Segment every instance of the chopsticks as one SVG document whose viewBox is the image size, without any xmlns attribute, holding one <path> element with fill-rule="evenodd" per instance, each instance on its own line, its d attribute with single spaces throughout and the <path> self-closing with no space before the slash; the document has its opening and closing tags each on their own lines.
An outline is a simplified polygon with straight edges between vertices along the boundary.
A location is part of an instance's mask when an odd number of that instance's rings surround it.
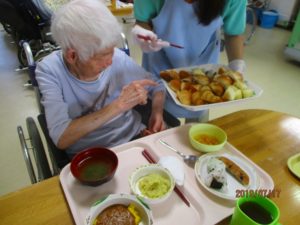
<svg viewBox="0 0 300 225">
<path fill-rule="evenodd" d="M 146 41 L 150 41 L 151 39 L 149 37 L 137 34 L 139 35 L 136 36 L 139 36 L 137 37 Z M 170 43 L 170 46 L 182 49 L 185 47 L 172 43 Z"/>
<path fill-rule="evenodd" d="M 183 201 L 188 207 L 190 207 L 190 203 L 178 187 L 175 184 L 174 190 L 177 194 Z M 156 162 L 149 152 L 145 149 L 142 151 L 142 155 L 146 158 L 149 163 L 156 163 Z"/>
</svg>

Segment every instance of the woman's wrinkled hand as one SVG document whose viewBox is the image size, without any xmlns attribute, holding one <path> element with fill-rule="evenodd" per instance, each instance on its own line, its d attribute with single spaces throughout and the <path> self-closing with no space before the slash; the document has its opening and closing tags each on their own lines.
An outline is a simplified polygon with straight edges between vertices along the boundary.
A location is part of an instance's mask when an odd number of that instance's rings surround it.
<svg viewBox="0 0 300 225">
<path fill-rule="evenodd" d="M 117 104 L 121 111 L 123 112 L 133 108 L 135 106 L 139 104 L 143 105 L 147 103 L 148 96 L 148 92 L 146 88 L 146 86 L 155 86 L 158 84 L 157 83 L 151 80 L 143 79 L 145 80 L 137 80 L 123 87 L 123 88 L 120 95 L 117 99 Z"/>
</svg>

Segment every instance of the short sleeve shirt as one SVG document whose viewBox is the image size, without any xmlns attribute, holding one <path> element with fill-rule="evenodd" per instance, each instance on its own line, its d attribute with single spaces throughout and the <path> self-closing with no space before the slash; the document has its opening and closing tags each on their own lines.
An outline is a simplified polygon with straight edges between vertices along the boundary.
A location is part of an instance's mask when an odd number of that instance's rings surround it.
<svg viewBox="0 0 300 225">
<path fill-rule="evenodd" d="M 246 10 L 247 0 L 227 0 L 222 14 L 223 22 L 223 28 L 225 33 L 229 35 L 238 35 L 243 33 L 245 29 L 246 21 Z M 143 22 L 148 22 L 152 19 L 158 15 L 163 5 L 165 0 L 134 0 L 134 15 L 137 20 Z"/>
</svg>

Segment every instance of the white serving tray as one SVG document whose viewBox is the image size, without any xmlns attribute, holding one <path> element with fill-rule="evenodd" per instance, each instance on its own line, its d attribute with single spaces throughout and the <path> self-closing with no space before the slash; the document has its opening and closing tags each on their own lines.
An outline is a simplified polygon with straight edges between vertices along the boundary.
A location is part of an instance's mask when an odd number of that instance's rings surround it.
<svg viewBox="0 0 300 225">
<path fill-rule="evenodd" d="M 199 111 L 215 107 L 228 106 L 236 104 L 239 104 L 247 102 L 257 98 L 261 96 L 263 92 L 263 89 L 261 88 L 256 84 L 248 80 L 245 80 L 245 82 L 249 88 L 253 90 L 255 93 L 255 95 L 251 97 L 235 100 L 223 102 L 207 104 L 197 106 L 193 106 L 182 104 L 178 99 L 175 92 L 171 89 L 166 81 L 162 79 L 163 82 L 168 92 L 176 104 L 182 107 L 192 111 Z M 226 67 L 227 66 L 215 64 L 206 64 L 204 65 L 190 67 L 186 67 L 173 69 L 171 70 L 179 71 L 181 70 L 190 71 L 196 68 L 201 68 L 205 70 L 210 70 L 217 71 L 217 69 L 221 67 Z"/>
<path fill-rule="evenodd" d="M 141 152 L 146 149 L 152 154 L 157 162 L 160 157 L 168 155 L 179 156 L 161 144 L 158 140 L 161 138 L 184 153 L 189 154 L 202 154 L 197 151 L 193 150 L 189 143 L 188 136 L 189 124 L 171 129 L 112 148 L 117 153 L 119 160 L 119 166 L 113 179 L 107 183 L 97 187 L 84 186 L 73 177 L 70 171 L 70 167 L 68 164 L 61 172 L 60 177 L 60 181 L 76 225 L 84 225 L 86 217 L 92 204 L 103 196 L 113 193 L 130 193 L 128 178 L 132 171 L 137 167 L 144 164 L 148 164 L 148 161 L 143 157 Z M 179 188 L 184 194 L 190 203 L 190 208 L 178 196 L 175 191 L 166 202 L 151 207 L 152 209 L 155 225 L 185 224 L 186 225 L 210 225 L 215 224 L 232 214 L 235 205 L 235 201 L 222 199 L 217 196 L 213 195 L 199 185 L 194 173 L 194 169 L 184 164 L 185 174 L 185 181 L 183 186 Z M 244 159 L 255 168 L 260 180 L 260 188 L 273 190 L 274 186 L 272 178 L 264 171 L 245 156 L 231 145 L 227 143 L 222 151 L 229 152 Z"/>
</svg>

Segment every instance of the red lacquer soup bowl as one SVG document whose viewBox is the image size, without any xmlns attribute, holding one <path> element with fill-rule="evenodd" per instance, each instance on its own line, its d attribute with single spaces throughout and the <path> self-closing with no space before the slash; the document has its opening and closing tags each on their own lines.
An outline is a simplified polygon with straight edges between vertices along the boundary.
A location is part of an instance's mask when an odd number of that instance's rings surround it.
<svg viewBox="0 0 300 225">
<path fill-rule="evenodd" d="M 84 184 L 88 185 L 95 186 L 105 183 L 112 179 L 115 173 L 118 166 L 118 158 L 116 154 L 111 150 L 106 148 L 98 147 L 93 147 L 95 148 L 90 148 L 82 151 L 75 155 L 71 162 L 71 172 L 75 178 Z"/>
</svg>

